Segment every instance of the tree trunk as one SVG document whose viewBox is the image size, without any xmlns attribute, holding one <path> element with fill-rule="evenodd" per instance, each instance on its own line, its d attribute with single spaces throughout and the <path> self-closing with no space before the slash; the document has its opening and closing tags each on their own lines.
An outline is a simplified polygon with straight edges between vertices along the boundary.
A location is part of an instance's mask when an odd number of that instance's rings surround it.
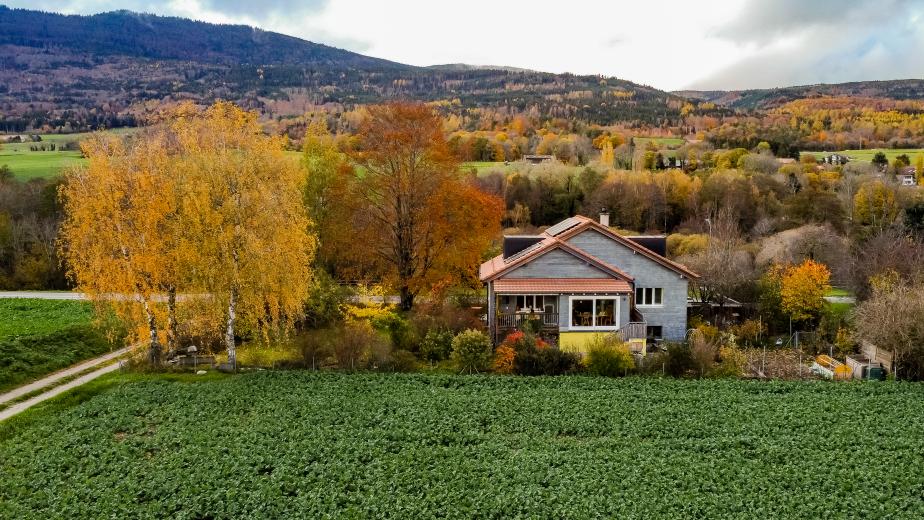
<svg viewBox="0 0 924 520">
<path fill-rule="evenodd" d="M 224 337 L 228 358 L 228 362 L 231 366 L 233 371 L 237 369 L 236 358 L 235 333 L 234 334 L 236 316 L 237 292 L 236 288 L 232 288 L 227 309 L 225 339 Z"/>
<path fill-rule="evenodd" d="M 148 323 L 150 340 L 148 356 L 149 362 L 152 366 L 157 367 L 160 365 L 161 357 L 161 346 L 159 340 L 156 319 L 150 307 L 146 297 L 143 301 L 143 306 L 146 317 Z"/>
<path fill-rule="evenodd" d="M 168 315 L 167 346 L 168 352 L 175 352 L 177 348 L 177 341 L 178 335 L 177 330 L 176 307 L 176 287 L 171 285 L 168 289 Z"/>
<path fill-rule="evenodd" d="M 403 286 L 400 290 L 400 308 L 404 311 L 409 311 L 412 309 L 414 302 L 414 295 L 411 291 L 409 287 Z"/>
</svg>

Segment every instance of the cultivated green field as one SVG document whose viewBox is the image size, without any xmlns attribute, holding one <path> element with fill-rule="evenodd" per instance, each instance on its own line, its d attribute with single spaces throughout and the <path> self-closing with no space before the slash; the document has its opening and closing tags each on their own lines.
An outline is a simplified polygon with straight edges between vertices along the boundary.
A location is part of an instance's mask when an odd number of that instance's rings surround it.
<svg viewBox="0 0 924 520">
<path fill-rule="evenodd" d="M 254 373 L 225 377 L 119 375 L 0 425 L 0 518 L 333 518 L 593 518 L 921 518 L 924 514 L 924 385 L 900 383 L 766 382 L 729 380 L 615 379 L 577 377 L 530 377 L 316 373 L 291 371 Z"/>
<path fill-rule="evenodd" d="M 920 153 L 924 153 L 924 149 L 866 149 L 864 150 L 844 150 L 836 152 L 817 152 L 809 151 L 801 152 L 801 154 L 814 155 L 818 160 L 831 153 L 837 153 L 845 155 L 855 161 L 866 162 L 870 162 L 877 152 L 884 152 L 887 158 L 891 163 L 898 155 L 907 154 L 911 160 L 913 166 L 916 156 Z"/>
<path fill-rule="evenodd" d="M 109 351 L 112 347 L 103 334 L 92 326 L 93 310 L 89 302 L 34 299 L 0 299 L 0 392 L 78 362 Z"/>
</svg>

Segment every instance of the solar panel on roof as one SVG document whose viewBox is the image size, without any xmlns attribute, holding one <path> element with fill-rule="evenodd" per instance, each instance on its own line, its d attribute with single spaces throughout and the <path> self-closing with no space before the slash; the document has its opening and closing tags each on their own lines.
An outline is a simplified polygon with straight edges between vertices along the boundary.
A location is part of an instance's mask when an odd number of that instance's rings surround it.
<svg viewBox="0 0 924 520">
<path fill-rule="evenodd" d="M 575 217 L 571 217 L 559 223 L 554 225 L 546 230 L 545 232 L 551 236 L 556 236 L 579 224 L 580 224 L 581 220 Z"/>
<path fill-rule="evenodd" d="M 509 257 L 504 259 L 504 263 L 509 263 L 528 254 L 533 251 L 537 250 L 541 247 L 543 242 L 538 242 L 524 249 Z"/>
</svg>

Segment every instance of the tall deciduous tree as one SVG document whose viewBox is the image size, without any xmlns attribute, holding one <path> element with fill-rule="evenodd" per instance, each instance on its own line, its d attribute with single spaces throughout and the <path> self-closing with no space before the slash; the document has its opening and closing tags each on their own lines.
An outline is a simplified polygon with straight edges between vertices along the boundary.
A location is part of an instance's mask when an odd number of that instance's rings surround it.
<svg viewBox="0 0 924 520">
<path fill-rule="evenodd" d="M 177 285 L 179 276 L 176 263 L 178 242 L 176 182 L 170 167 L 170 149 L 165 132 L 149 131 L 129 144 L 116 137 L 100 135 L 83 144 L 83 150 L 89 165 L 68 171 L 60 191 L 65 213 L 60 232 L 62 255 L 77 289 L 96 299 L 111 303 L 121 317 L 132 326 L 147 331 L 150 363 L 160 363 L 162 339 L 159 331 L 164 312 L 158 310 L 157 296 L 165 294 Z"/>
<path fill-rule="evenodd" d="M 787 268 L 782 274 L 780 293 L 782 310 L 795 321 L 804 321 L 818 316 L 824 307 L 824 296 L 830 289 L 830 273 L 826 265 L 810 260 L 805 260 L 802 264 Z"/>
<path fill-rule="evenodd" d="M 224 341 L 230 364 L 236 367 L 235 338 L 238 326 L 265 334 L 277 327 L 286 328 L 301 311 L 310 289 L 312 259 L 316 245 L 303 202 L 304 171 L 284 154 L 282 138 L 263 136 L 255 115 L 229 103 L 219 102 L 203 112 L 191 111 L 176 118 L 171 125 L 181 149 L 181 159 L 176 166 L 188 178 L 181 215 L 186 239 L 197 246 L 188 262 L 195 270 L 192 285 L 210 294 L 210 298 L 224 313 Z"/>
<path fill-rule="evenodd" d="M 403 310 L 411 309 L 418 294 L 455 282 L 476 271 L 476 267 L 490 241 L 498 232 L 503 209 L 501 200 L 478 190 L 471 181 L 463 178 L 444 138 L 439 117 L 433 110 L 423 104 L 393 103 L 371 108 L 358 133 L 358 150 L 353 156 L 364 172 L 358 183 L 359 205 L 353 215 L 357 248 L 367 250 L 382 278 L 399 292 Z"/>
</svg>

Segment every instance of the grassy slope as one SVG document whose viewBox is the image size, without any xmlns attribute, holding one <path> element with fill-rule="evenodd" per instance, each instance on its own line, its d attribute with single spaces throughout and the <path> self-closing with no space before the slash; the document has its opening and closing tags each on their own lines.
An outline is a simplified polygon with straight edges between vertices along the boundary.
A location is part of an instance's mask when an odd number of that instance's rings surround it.
<svg viewBox="0 0 924 520">
<path fill-rule="evenodd" d="M 78 362 L 109 351 L 112 347 L 102 334 L 91 325 L 93 311 L 89 303 L 78 301 L 62 301 L 35 299 L 0 299 L 0 391 L 6 390 Z"/>
<path fill-rule="evenodd" d="M 192 377 L 117 376 L 0 426 L 0 517 L 171 517 L 181 513 L 189 517 L 358 517 L 578 517 L 663 518 L 712 517 L 922 517 L 924 476 L 920 469 L 924 430 L 908 419 L 924 417 L 924 386 L 892 383 L 768 382 L 694 380 L 486 377 L 266 372 L 191 382 Z"/>
</svg>

